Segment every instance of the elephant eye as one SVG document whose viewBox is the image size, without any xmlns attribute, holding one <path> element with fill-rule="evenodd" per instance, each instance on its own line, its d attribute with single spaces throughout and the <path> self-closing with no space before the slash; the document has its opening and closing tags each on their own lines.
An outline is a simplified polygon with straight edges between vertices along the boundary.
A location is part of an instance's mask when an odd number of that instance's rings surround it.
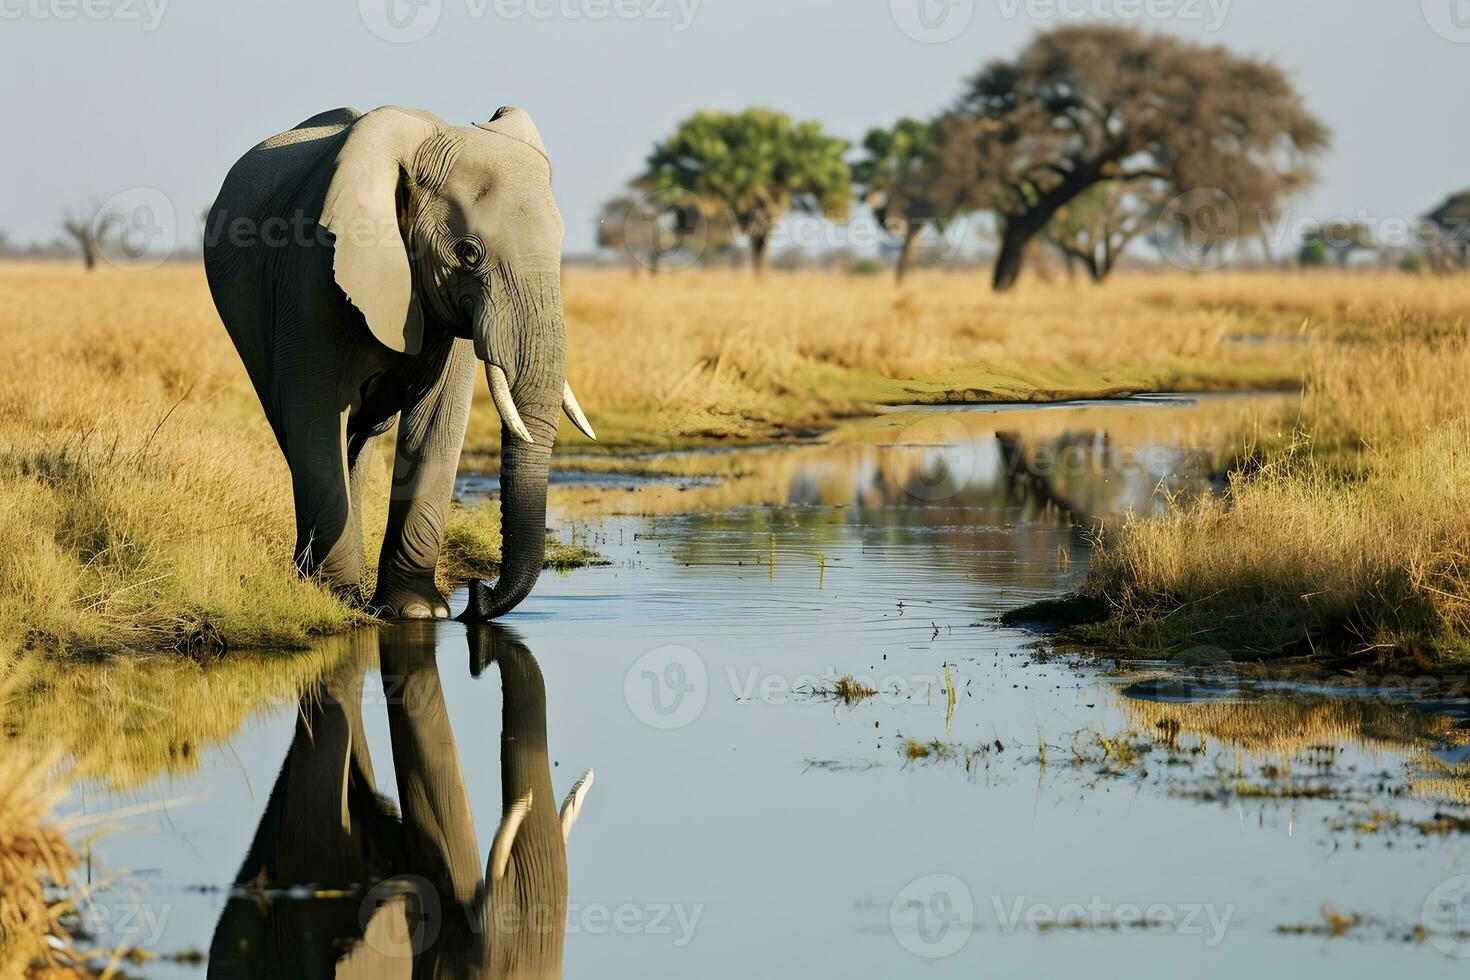
<svg viewBox="0 0 1470 980">
<path fill-rule="evenodd" d="M 461 266 L 466 269 L 475 269 L 483 259 L 484 255 L 483 245 L 476 239 L 471 237 L 462 239 L 453 246 L 454 253 Z"/>
</svg>

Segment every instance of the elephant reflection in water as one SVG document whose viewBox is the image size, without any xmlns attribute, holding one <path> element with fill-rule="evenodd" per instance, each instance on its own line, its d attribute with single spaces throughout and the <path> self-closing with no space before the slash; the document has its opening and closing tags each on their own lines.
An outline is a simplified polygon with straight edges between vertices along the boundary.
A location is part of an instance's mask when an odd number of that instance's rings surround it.
<svg viewBox="0 0 1470 980">
<path fill-rule="evenodd" d="M 541 672 L 531 653 L 508 628 L 496 626 L 470 627 L 471 666 L 476 674 L 492 661 L 499 667 L 503 691 L 501 766 L 503 815 L 482 870 L 471 813 L 435 658 L 434 627 L 428 623 L 404 623 L 385 628 L 378 643 L 401 816 L 376 788 L 361 717 L 364 676 L 372 654 L 348 659 L 301 701 L 295 736 L 236 881 L 242 892 L 228 901 L 211 943 L 209 977 L 560 977 L 567 905 L 566 838 L 593 778 L 589 769 L 556 812 L 547 753 L 545 690 Z"/>
</svg>

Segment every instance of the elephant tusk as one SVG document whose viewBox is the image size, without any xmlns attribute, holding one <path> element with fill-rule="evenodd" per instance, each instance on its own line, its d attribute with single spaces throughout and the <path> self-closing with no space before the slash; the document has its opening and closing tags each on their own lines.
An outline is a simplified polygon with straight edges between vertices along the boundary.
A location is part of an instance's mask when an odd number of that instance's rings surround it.
<svg viewBox="0 0 1470 980">
<path fill-rule="evenodd" d="M 487 363 L 486 373 L 493 402 L 502 420 L 518 438 L 527 443 L 535 442 L 522 420 L 514 402 L 506 374 L 499 366 Z"/>
<path fill-rule="evenodd" d="M 529 790 L 507 809 L 493 841 L 488 866 L 489 876 L 493 882 L 499 882 L 504 876 L 508 867 L 514 843 L 518 832 L 533 803 L 533 792 Z"/>
<path fill-rule="evenodd" d="M 562 407 L 567 416 L 577 429 L 592 441 L 596 441 L 597 438 L 593 429 L 581 409 L 574 394 L 569 382 L 565 382 Z"/>
<path fill-rule="evenodd" d="M 559 816 L 564 841 L 568 837 L 581 809 L 584 800 L 594 780 L 594 771 L 589 768 L 584 774 L 572 787 L 562 805 Z"/>
</svg>

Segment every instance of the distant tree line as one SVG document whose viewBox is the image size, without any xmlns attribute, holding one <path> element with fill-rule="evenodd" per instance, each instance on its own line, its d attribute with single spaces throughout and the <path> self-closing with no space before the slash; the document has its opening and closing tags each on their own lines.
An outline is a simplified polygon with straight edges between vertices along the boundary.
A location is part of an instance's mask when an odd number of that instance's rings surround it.
<svg viewBox="0 0 1470 980">
<path fill-rule="evenodd" d="M 599 241 L 629 248 L 653 269 L 681 232 L 709 234 L 716 224 L 724 227 L 715 239 L 743 238 L 756 272 L 765 269 L 771 230 L 790 211 L 844 219 L 854 198 L 866 204 L 897 244 L 899 280 L 911 269 L 923 232 L 978 212 L 993 213 L 999 242 L 992 278 L 997 291 L 1012 287 L 1036 243 L 1043 242 L 1098 282 L 1106 278 L 1129 242 L 1153 226 L 1168 200 L 1207 187 L 1232 205 L 1229 223 L 1210 222 L 1214 237 L 1253 235 L 1286 198 L 1316 179 L 1311 163 L 1329 145 L 1328 129 L 1310 113 L 1282 70 L 1267 62 L 1173 37 L 1109 25 L 1065 25 L 1037 36 L 1013 58 L 993 61 L 968 80 L 955 102 L 930 119 L 908 118 L 868 132 L 856 147 L 824 132 L 822 126 L 766 109 L 695 113 L 654 146 L 628 194 L 612 203 L 599 221 L 603 230 L 647 219 L 647 232 L 606 231 Z"/>
</svg>

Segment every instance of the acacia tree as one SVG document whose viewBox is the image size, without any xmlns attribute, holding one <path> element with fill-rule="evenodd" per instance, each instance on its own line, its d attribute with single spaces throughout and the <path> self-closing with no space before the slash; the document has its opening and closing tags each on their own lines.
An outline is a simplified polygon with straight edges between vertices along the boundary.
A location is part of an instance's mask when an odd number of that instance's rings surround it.
<svg viewBox="0 0 1470 980">
<path fill-rule="evenodd" d="M 636 182 L 655 190 L 682 191 L 694 196 L 708 221 L 718 225 L 726 217 L 735 230 L 749 240 L 753 267 L 758 275 L 765 270 L 771 232 L 789 210 L 844 219 L 851 200 L 851 174 L 843 157 L 849 144 L 824 133 L 819 122 L 794 123 L 786 114 L 756 107 L 738 113 L 702 111 L 681 122 L 673 134 L 655 146 L 647 160 L 647 172 Z"/>
<path fill-rule="evenodd" d="M 930 225 L 941 230 L 947 222 L 977 206 L 973 173 L 950 166 L 955 156 L 943 152 L 941 144 L 946 132 L 939 120 L 923 121 L 905 117 L 889 128 L 873 128 L 863 138 L 862 154 L 853 166 L 853 178 L 879 223 L 902 242 L 896 269 L 896 281 L 901 284 L 911 266 L 923 234 Z"/>
<path fill-rule="evenodd" d="M 1431 266 L 1441 270 L 1457 265 L 1461 267 L 1470 266 L 1470 189 L 1451 196 L 1438 207 L 1425 216 L 1425 220 L 1438 230 L 1437 243 L 1428 249 Z"/>
<path fill-rule="evenodd" d="M 1101 181 L 1161 181 L 1176 194 L 1200 188 L 1219 189 L 1246 216 L 1273 209 L 1282 197 L 1314 180 L 1308 161 L 1328 145 L 1329 132 L 1306 108 L 1283 72 L 1268 62 L 1166 36 L 1110 25 L 1066 25 L 1036 36 L 1013 60 L 994 61 L 970 81 L 952 119 L 951 147 L 965 145 L 985 200 L 1001 217 L 1002 241 L 994 272 L 995 289 L 1009 289 L 1018 277 L 1026 244 L 1042 231 L 1063 206 Z"/>
<path fill-rule="evenodd" d="M 94 268 L 99 250 L 113 229 L 114 223 L 113 216 L 104 216 L 100 214 L 100 206 L 92 205 L 79 211 L 68 209 L 64 214 L 62 220 L 62 228 L 76 243 L 86 270 L 91 272 Z"/>
<path fill-rule="evenodd" d="M 1069 274 L 1075 263 L 1081 264 L 1094 282 L 1101 283 L 1108 277 L 1128 243 L 1152 227 L 1160 212 L 1164 194 L 1157 182 L 1142 181 L 1136 182 L 1107 181 L 1093 186 L 1059 208 L 1043 232 L 1043 239 L 1066 258 Z"/>
</svg>

